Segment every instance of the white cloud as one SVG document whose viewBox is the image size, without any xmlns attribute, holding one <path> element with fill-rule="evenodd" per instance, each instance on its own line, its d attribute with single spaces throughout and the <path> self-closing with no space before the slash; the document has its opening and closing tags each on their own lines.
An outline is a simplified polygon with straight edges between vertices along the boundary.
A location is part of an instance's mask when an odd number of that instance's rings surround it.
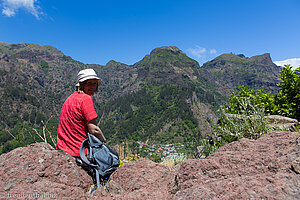
<svg viewBox="0 0 300 200">
<path fill-rule="evenodd" d="M 214 49 L 211 49 L 210 52 L 210 54 L 216 54 L 218 52 Z"/>
<path fill-rule="evenodd" d="M 209 51 L 205 48 L 198 45 L 194 45 L 196 46 L 193 48 L 186 49 L 186 51 L 187 55 L 196 60 L 197 60 L 200 65 L 201 65 L 206 62 L 210 59 L 212 59 L 216 56 L 217 52 L 217 50 L 215 49 L 210 49 Z"/>
<path fill-rule="evenodd" d="M 201 47 L 197 45 L 196 46 L 195 48 L 190 48 L 186 50 L 186 51 L 192 55 L 193 56 L 194 56 L 199 59 L 205 57 L 206 52 L 207 52 L 206 48 Z"/>
<path fill-rule="evenodd" d="M 39 15 L 43 13 L 39 12 L 39 6 L 38 6 L 34 4 L 38 1 L 36 0 L 2 0 L 3 4 L 2 2 L 3 9 L 2 7 L 2 14 L 6 15 L 7 17 L 11 17 L 15 16 L 15 15 L 19 9 L 24 9 L 28 12 L 36 17 L 36 19 L 39 19 Z"/>
<path fill-rule="evenodd" d="M 4 9 L 3 7 L 2 14 L 3 14 L 9 17 L 11 17 L 15 15 L 15 11 L 12 9 L 5 7 Z"/>
<path fill-rule="evenodd" d="M 289 64 L 294 68 L 292 69 L 295 69 L 299 67 L 300 67 L 300 58 L 291 58 L 293 59 L 289 59 L 281 61 L 274 61 L 275 64 L 279 66 L 281 66 Z"/>
</svg>

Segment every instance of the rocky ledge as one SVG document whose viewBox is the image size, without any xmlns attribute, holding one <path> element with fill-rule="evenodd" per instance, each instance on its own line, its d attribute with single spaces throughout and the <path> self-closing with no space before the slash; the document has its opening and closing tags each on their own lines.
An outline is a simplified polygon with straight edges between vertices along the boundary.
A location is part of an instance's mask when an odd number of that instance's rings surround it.
<svg viewBox="0 0 300 200">
<path fill-rule="evenodd" d="M 95 191 L 91 196 L 88 192 L 92 183 L 91 179 L 75 163 L 73 158 L 64 152 L 54 150 L 46 143 L 38 143 L 14 150 L 0 156 L 0 199 L 34 198 L 73 199 L 172 199 L 272 199 L 299 199 L 300 193 L 300 132 L 272 132 L 256 140 L 242 139 L 222 147 L 214 154 L 205 159 L 190 159 L 184 162 L 177 171 L 171 171 L 163 165 L 144 159 L 129 163 L 117 170 L 111 177 L 108 183 L 103 187 Z"/>
</svg>

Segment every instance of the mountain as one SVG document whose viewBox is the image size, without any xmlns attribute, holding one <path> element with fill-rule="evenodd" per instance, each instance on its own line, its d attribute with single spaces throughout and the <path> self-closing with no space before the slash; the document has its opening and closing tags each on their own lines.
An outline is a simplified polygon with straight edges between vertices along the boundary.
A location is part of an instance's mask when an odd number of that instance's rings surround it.
<svg viewBox="0 0 300 200">
<path fill-rule="evenodd" d="M 74 90 L 75 78 L 77 72 L 84 67 L 84 64 L 74 60 L 70 57 L 66 56 L 54 47 L 32 44 L 21 43 L 17 44 L 0 43 L 0 55 L 2 55 L 0 61 L 0 83 L 1 87 L 0 92 L 1 103 L 0 108 L 0 139 L 2 150 L 7 151 L 17 146 L 21 145 L 16 138 L 11 143 L 12 135 L 22 134 L 22 137 L 25 137 L 26 143 L 34 141 L 30 134 L 33 127 L 40 129 L 49 119 L 49 124 L 53 124 L 50 131 L 55 132 L 60 111 L 62 104 L 69 94 Z"/>
<path fill-rule="evenodd" d="M 219 92 L 211 88 L 199 75 L 199 66 L 197 62 L 188 57 L 180 50 L 176 47 L 171 46 L 154 49 L 149 55 L 147 55 L 140 61 L 131 66 L 129 76 L 123 80 L 122 86 L 124 94 L 116 97 L 107 102 L 104 109 L 105 111 L 104 119 L 101 125 L 103 131 L 109 139 L 116 142 L 119 140 L 137 140 L 167 143 L 183 142 L 188 143 L 192 141 L 194 143 L 202 137 L 212 134 L 210 123 L 216 119 L 210 107 L 222 102 L 223 98 Z M 201 107 L 208 108 L 202 110 Z"/>
<path fill-rule="evenodd" d="M 5 59 L 0 59 L 0 64 L 1 78 L 0 82 L 1 86 L 1 99 L 2 103 L 0 108 L 2 117 L 1 124 L 2 129 L 5 125 L 3 123 L 4 121 L 8 122 L 9 127 L 14 126 L 10 122 L 2 119 L 15 118 L 10 115 L 17 115 L 16 118 L 27 118 L 29 113 L 34 112 L 40 112 L 41 115 L 48 116 L 55 114 L 60 110 L 56 107 L 67 97 L 66 93 L 70 93 L 74 88 L 74 75 L 85 65 L 72 59 L 56 49 L 52 47 L 39 45 L 22 43 L 18 44 L 12 44 L 0 43 L 0 53 Z M 36 123 L 36 121 L 31 121 Z"/>
<path fill-rule="evenodd" d="M 248 85 L 252 89 L 263 89 L 267 92 L 270 91 L 276 93 L 278 90 L 277 84 L 278 82 L 280 68 L 272 62 L 270 55 L 267 53 L 262 55 L 250 57 L 251 58 L 245 57 L 243 54 L 235 55 L 231 53 L 229 54 L 223 54 L 211 61 L 204 63 L 202 67 L 202 77 L 209 77 L 204 80 L 216 85 L 224 95 L 230 94 L 230 91 L 236 90 L 239 86 L 244 85 Z"/>
<path fill-rule="evenodd" d="M 93 68 L 103 80 L 98 92 L 93 96 L 95 107 L 100 119 L 99 124 L 105 135 L 111 143 L 129 142 L 134 149 L 138 140 L 153 143 L 165 143 L 180 142 L 193 149 L 201 137 L 208 137 L 213 133 L 211 124 L 216 122 L 217 118 L 214 112 L 218 106 L 226 101 L 230 93 L 243 83 L 255 88 L 264 88 L 268 91 L 276 92 L 276 86 L 279 68 L 273 64 L 269 54 L 247 58 L 241 55 L 224 54 L 200 67 L 197 62 L 184 54 L 181 50 L 174 46 L 157 48 L 153 50 L 140 61 L 131 66 L 112 60 L 105 65 L 89 64 L 84 64 L 65 55 L 54 47 L 34 44 L 18 43 L 20 44 L 0 43 L 0 96 L 1 100 L 0 111 L 0 152 L 6 152 L 18 146 L 24 146 L 21 142 L 25 140 L 25 144 L 40 140 L 34 129 L 41 134 L 50 132 L 55 139 L 61 106 L 66 98 L 74 91 L 77 72 L 85 68 Z M 45 134 L 48 141 L 52 138 L 46 134 Z"/>
</svg>

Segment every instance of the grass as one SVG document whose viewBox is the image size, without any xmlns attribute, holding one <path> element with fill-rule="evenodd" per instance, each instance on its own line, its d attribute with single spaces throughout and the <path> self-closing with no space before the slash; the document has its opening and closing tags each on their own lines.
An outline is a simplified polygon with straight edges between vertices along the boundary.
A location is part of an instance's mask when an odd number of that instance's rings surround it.
<svg viewBox="0 0 300 200">
<path fill-rule="evenodd" d="M 163 158 L 162 159 L 162 160 L 161 164 L 168 167 L 171 171 L 175 169 L 177 165 L 178 166 L 179 165 L 187 159 L 187 156 L 185 154 L 181 153 L 179 154 L 171 154 Z"/>
<path fill-rule="evenodd" d="M 206 157 L 213 153 L 221 147 L 227 144 L 238 140 L 242 138 L 257 139 L 263 135 L 271 131 L 278 130 L 284 130 L 282 129 L 277 129 L 268 125 L 266 120 L 265 115 L 264 109 L 252 104 L 248 98 L 241 98 L 238 103 L 241 111 L 237 114 L 230 114 L 224 107 L 220 107 L 219 112 L 220 119 L 218 123 L 214 128 L 215 132 L 210 142 L 207 140 L 202 140 L 202 146 L 203 148 L 200 153 L 200 157 L 204 156 Z"/>
</svg>

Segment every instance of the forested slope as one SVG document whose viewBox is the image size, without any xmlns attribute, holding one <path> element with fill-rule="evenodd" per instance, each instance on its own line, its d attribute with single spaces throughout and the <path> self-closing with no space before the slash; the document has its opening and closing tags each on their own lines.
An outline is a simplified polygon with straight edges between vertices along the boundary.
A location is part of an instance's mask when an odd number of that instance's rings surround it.
<svg viewBox="0 0 300 200">
<path fill-rule="evenodd" d="M 85 68 L 93 68 L 101 78 L 103 83 L 100 87 L 98 93 L 93 96 L 94 102 L 98 115 L 99 124 L 110 143 L 119 143 L 125 141 L 147 141 L 155 143 L 182 142 L 191 147 L 196 146 L 199 138 L 208 136 L 212 133 L 211 124 L 217 120 L 214 112 L 219 105 L 226 101 L 231 91 L 237 88 L 237 85 L 243 83 L 248 84 L 252 87 L 263 87 L 276 93 L 275 83 L 278 76 L 278 67 L 272 63 L 271 59 L 265 55 L 249 58 L 244 58 L 238 55 L 223 56 L 217 58 L 200 67 L 197 62 L 184 54 L 181 50 L 174 46 L 157 48 L 133 65 L 128 65 L 112 60 L 105 65 L 89 64 L 84 64 L 65 55 L 54 47 L 34 44 L 18 43 L 19 44 L 0 43 L 0 97 L 1 101 L 0 110 L 0 153 L 8 151 L 18 146 L 22 146 L 28 143 L 41 140 L 36 133 L 51 133 L 55 140 L 60 110 L 64 101 L 74 90 L 78 71 Z M 47 141 L 51 141 L 51 137 L 47 136 Z M 252 75 L 259 71 L 257 77 Z M 225 74 L 230 74 L 230 78 Z"/>
</svg>

